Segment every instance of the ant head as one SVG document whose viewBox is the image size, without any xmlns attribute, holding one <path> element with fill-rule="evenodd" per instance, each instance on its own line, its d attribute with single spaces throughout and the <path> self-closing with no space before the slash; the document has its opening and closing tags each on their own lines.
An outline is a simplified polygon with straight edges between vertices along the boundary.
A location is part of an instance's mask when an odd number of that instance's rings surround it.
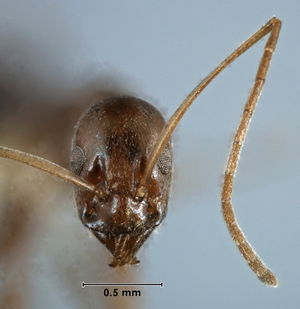
<svg viewBox="0 0 300 309">
<path fill-rule="evenodd" d="M 153 106 L 139 99 L 127 97 L 120 97 L 109 99 L 95 105 L 79 120 L 74 137 L 71 160 L 71 169 L 79 176 L 95 186 L 97 193 L 80 188 L 76 188 L 76 200 L 80 218 L 83 224 L 91 230 L 94 234 L 113 254 L 114 260 L 111 265 L 114 266 L 137 262 L 135 254 L 154 229 L 160 224 L 166 214 L 172 169 L 171 143 L 167 144 L 158 161 L 154 166 L 145 184 L 141 188 L 139 185 L 142 179 L 153 148 L 165 124 L 163 117 Z"/>
</svg>

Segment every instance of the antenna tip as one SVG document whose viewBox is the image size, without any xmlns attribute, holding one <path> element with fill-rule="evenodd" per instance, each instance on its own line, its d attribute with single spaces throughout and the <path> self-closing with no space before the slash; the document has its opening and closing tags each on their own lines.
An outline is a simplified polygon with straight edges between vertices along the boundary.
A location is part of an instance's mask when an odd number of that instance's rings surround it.
<svg viewBox="0 0 300 309">
<path fill-rule="evenodd" d="M 265 284 L 272 287 L 276 288 L 277 287 L 279 283 L 275 275 L 274 275 L 269 269 L 260 276 L 258 276 L 259 280 L 260 280 Z"/>
</svg>

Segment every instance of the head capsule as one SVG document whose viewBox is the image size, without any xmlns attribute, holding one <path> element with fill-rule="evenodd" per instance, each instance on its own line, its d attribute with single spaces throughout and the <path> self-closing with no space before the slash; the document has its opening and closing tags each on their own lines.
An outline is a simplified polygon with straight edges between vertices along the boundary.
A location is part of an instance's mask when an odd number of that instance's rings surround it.
<svg viewBox="0 0 300 309">
<path fill-rule="evenodd" d="M 107 248 L 114 255 L 114 261 L 109 265 L 114 266 L 139 263 L 135 254 L 155 228 L 159 225 L 166 215 L 172 172 L 172 154 L 170 141 L 166 146 L 146 183 L 143 196 L 137 195 L 137 189 L 151 152 L 165 124 L 163 117 L 155 107 L 145 101 L 131 97 L 117 97 L 107 99 L 92 106 L 80 119 L 77 125 L 72 147 L 71 168 L 74 173 L 95 185 L 97 189 L 96 193 L 80 188 L 75 189 L 77 206 L 80 218 L 83 224 L 90 229 L 93 233 Z"/>
</svg>

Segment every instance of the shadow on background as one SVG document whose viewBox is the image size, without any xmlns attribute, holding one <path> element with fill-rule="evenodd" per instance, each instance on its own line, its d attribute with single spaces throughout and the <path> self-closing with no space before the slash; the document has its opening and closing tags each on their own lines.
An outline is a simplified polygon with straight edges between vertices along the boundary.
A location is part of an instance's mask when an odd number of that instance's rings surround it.
<svg viewBox="0 0 300 309">
<path fill-rule="evenodd" d="M 82 112 L 93 103 L 107 97 L 119 95 L 134 95 L 133 87 L 125 82 L 125 77 L 108 67 L 102 71 L 94 64 L 79 73 L 75 77 L 62 75 L 58 65 L 63 64 L 65 55 L 54 59 L 48 46 L 42 46 L 18 29 L 6 29 L 5 33 L 0 31 L 0 54 L 0 144 L 44 157 L 65 167 L 69 167 L 69 155 L 73 129 Z M 0 294 L 2 308 L 25 308 L 34 306 L 35 291 L 32 282 L 34 272 L 51 276 L 51 264 L 48 270 L 43 270 L 45 262 L 39 260 L 44 258 L 39 252 L 44 252 L 46 245 L 53 244 L 53 258 L 57 248 L 64 250 L 66 245 L 59 242 L 67 240 L 63 238 L 52 241 L 50 237 L 58 237 L 49 231 L 47 236 L 45 229 L 59 229 L 60 219 L 67 220 L 66 227 L 72 225 L 62 209 L 67 204 L 75 203 L 72 197 L 66 201 L 66 196 L 70 198 L 70 192 L 65 184 L 53 182 L 50 177 L 16 163 L 1 159 L 0 170 L 1 215 L 0 252 L 1 277 Z M 96 304 L 103 301 L 102 291 L 81 291 L 82 272 L 77 272 L 76 267 L 80 268 L 81 263 L 63 261 L 59 260 L 55 268 L 62 276 L 62 286 L 75 304 Z M 82 263 L 88 268 L 92 260 L 97 266 L 92 272 L 86 269 L 91 277 L 94 271 L 104 281 L 135 281 L 135 273 L 104 270 L 108 263 L 105 255 L 100 255 L 94 250 L 88 253 L 89 243 L 83 245 L 74 241 L 75 250 L 84 251 Z M 107 300 L 106 307 L 111 308 L 134 308 L 132 301 L 128 298 L 122 299 Z M 72 228 L 84 230 L 78 220 Z M 53 50 L 58 57 L 58 50 L 65 47 L 54 45 Z M 100 250 L 105 251 L 104 247 L 94 239 L 93 245 L 101 247 Z M 62 260 L 68 259 L 68 254 L 63 252 L 61 256 Z M 47 216 L 55 218 L 48 226 Z M 39 235 L 46 235 L 46 239 L 41 239 Z M 75 269 L 70 272 L 70 267 Z M 56 216 L 51 212 L 57 212 Z"/>
</svg>

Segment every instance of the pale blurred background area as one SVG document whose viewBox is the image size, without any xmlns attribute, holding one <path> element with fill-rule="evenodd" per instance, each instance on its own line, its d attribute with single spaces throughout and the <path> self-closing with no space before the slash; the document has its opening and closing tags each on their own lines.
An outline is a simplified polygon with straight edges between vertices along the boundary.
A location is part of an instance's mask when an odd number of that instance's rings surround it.
<svg viewBox="0 0 300 309">
<path fill-rule="evenodd" d="M 77 215 L 72 187 L 29 167 L 0 158 L 0 308 L 18 309 L 22 308 L 146 308 L 280 308 L 298 309 L 300 305 L 299 283 L 300 279 L 300 199 L 298 194 L 300 181 L 300 110 L 299 97 L 300 45 L 297 38 L 300 27 L 300 5 L 298 1 L 182 1 L 115 1 L 109 1 L 0 0 L 0 144 L 39 155 L 68 168 L 72 133 L 77 120 L 85 109 L 102 98 L 117 95 L 133 95 L 153 103 L 168 119 L 193 87 L 236 47 L 274 15 L 283 21 L 282 32 L 263 93 L 254 116 L 242 155 L 234 192 L 234 203 L 239 222 L 249 240 L 266 263 L 278 276 L 281 285 L 276 289 L 268 288 L 261 284 L 249 269 L 230 238 L 220 211 L 220 195 L 223 173 L 231 141 L 252 83 L 265 40 L 256 45 L 221 74 L 203 93 L 184 117 L 174 136 L 175 174 L 167 218 L 139 252 L 140 264 L 119 270 L 109 268 L 110 254 L 82 225 Z M 103 288 L 80 288 L 82 282 L 164 282 L 164 288 L 146 287 L 141 289 L 141 296 L 104 297 Z"/>
</svg>

